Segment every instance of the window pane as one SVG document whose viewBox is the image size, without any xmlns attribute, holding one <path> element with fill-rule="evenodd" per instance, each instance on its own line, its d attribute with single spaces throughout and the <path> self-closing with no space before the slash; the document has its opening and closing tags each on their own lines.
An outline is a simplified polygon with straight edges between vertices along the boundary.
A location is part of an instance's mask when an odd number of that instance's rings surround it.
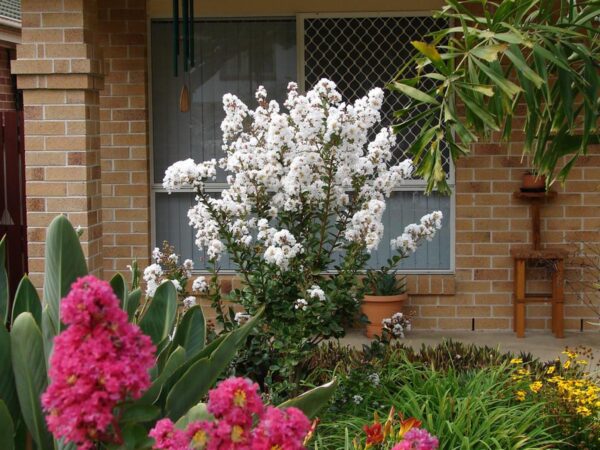
<svg viewBox="0 0 600 450">
<path fill-rule="evenodd" d="M 433 240 L 422 245 L 415 254 L 403 261 L 400 268 L 404 270 L 450 270 L 451 217 L 450 206 L 452 200 L 448 197 L 434 194 L 426 196 L 419 192 L 402 192 L 393 193 L 387 204 L 383 220 L 385 231 L 378 250 L 373 252 L 369 263 L 370 267 L 381 267 L 391 255 L 388 242 L 402 233 L 407 224 L 419 221 L 422 216 L 434 210 L 441 210 L 444 216 L 442 228 Z M 194 259 L 196 269 L 202 270 L 207 267 L 204 252 L 198 249 L 194 243 L 194 231 L 188 224 L 187 212 L 194 203 L 194 193 L 177 193 L 173 194 L 157 193 L 155 206 L 156 228 L 156 242 L 159 246 L 165 240 L 169 241 L 184 258 Z M 225 270 L 236 270 L 225 252 L 220 261 L 221 268 Z"/>
<path fill-rule="evenodd" d="M 328 78 L 336 83 L 345 101 L 352 102 L 365 95 L 374 87 L 384 88 L 395 76 L 398 70 L 408 62 L 415 51 L 410 41 L 423 40 L 427 33 L 439 30 L 447 25 L 446 21 L 428 16 L 392 17 L 379 17 L 304 17 L 304 57 L 305 87 L 310 88 L 322 78 Z M 403 109 L 411 101 L 409 97 L 386 91 L 382 112 L 382 126 L 392 125 L 394 111 Z M 405 159 L 404 153 L 413 142 L 417 131 L 423 123 L 417 123 L 411 128 L 405 129 L 398 137 L 398 144 L 395 154 L 397 160 Z M 446 171 L 450 170 L 448 157 L 444 162 Z M 417 75 L 409 70 L 405 76 Z"/>
<path fill-rule="evenodd" d="M 172 22 L 152 22 L 152 68 L 154 183 L 161 183 L 166 168 L 174 162 L 191 157 L 199 161 L 221 157 L 221 136 L 220 125 L 225 115 L 222 108 L 222 97 L 225 93 L 232 92 L 253 108 L 255 90 L 261 83 L 268 90 L 270 97 L 282 102 L 285 97 L 287 84 L 296 79 L 296 64 L 295 21 L 291 19 L 234 20 L 196 21 L 195 26 L 195 55 L 196 67 L 185 75 L 180 67 L 178 78 L 174 76 Z M 180 93 L 184 83 L 189 88 L 191 105 L 189 112 L 183 113 L 179 110 Z M 226 181 L 220 172 L 218 181 Z"/>
</svg>

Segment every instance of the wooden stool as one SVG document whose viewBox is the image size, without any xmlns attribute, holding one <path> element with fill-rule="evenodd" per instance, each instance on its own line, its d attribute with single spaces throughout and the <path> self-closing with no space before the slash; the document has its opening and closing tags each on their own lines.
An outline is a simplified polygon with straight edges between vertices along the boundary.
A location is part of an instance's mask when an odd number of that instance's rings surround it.
<svg viewBox="0 0 600 450">
<path fill-rule="evenodd" d="M 546 249 L 542 250 L 518 249 L 510 250 L 514 260 L 514 330 L 519 338 L 524 338 L 525 332 L 526 302 L 552 302 L 551 318 L 552 322 L 552 330 L 556 338 L 564 338 L 564 261 L 568 253 L 566 250 L 559 249 L 553 250 Z M 551 294 L 526 293 L 527 278 L 526 273 L 526 266 L 528 261 L 551 262 L 554 267 L 552 278 L 552 290 Z"/>
</svg>

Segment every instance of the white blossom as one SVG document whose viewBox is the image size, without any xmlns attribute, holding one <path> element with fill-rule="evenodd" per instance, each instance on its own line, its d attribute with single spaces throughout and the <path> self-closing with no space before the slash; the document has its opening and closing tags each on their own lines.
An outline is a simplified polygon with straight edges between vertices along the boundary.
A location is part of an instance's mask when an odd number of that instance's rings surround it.
<svg viewBox="0 0 600 450">
<path fill-rule="evenodd" d="M 419 245 L 425 240 L 431 241 L 437 232 L 441 227 L 441 223 L 443 216 L 442 211 L 435 211 L 422 217 L 419 224 L 410 224 L 406 226 L 404 232 L 396 238 L 391 240 L 390 245 L 393 251 L 397 251 L 401 254 L 407 256 L 416 251 Z"/>
<path fill-rule="evenodd" d="M 185 309 L 189 309 L 197 304 L 196 297 L 192 296 L 188 296 L 183 300 L 183 304 Z"/>
<path fill-rule="evenodd" d="M 173 284 L 177 291 L 182 291 L 182 287 L 180 282 L 176 279 L 175 279 L 168 280 Z"/>
<path fill-rule="evenodd" d="M 199 276 L 193 281 L 192 286 L 192 291 L 200 293 L 204 293 L 208 292 L 209 288 L 209 286 L 204 276 Z"/>
<path fill-rule="evenodd" d="M 311 288 L 307 289 L 307 293 L 309 298 L 317 299 L 321 301 L 325 301 L 326 300 L 326 296 L 324 291 L 317 285 L 312 285 Z"/>
<path fill-rule="evenodd" d="M 298 310 L 306 311 L 307 307 L 308 307 L 308 303 L 305 299 L 301 298 L 300 298 L 295 301 L 294 306 L 295 309 Z"/>
<path fill-rule="evenodd" d="M 143 278 L 146 283 L 146 296 L 150 298 L 154 296 L 156 290 L 159 284 L 160 277 L 163 275 L 163 271 L 160 265 L 155 263 L 148 266 L 144 269 Z"/>
<path fill-rule="evenodd" d="M 248 321 L 251 317 L 251 315 L 247 313 L 237 312 L 236 312 L 234 317 L 234 321 L 239 325 L 241 325 Z"/>
<path fill-rule="evenodd" d="M 352 397 L 352 402 L 358 405 L 359 404 L 363 402 L 363 397 L 357 394 Z"/>
</svg>

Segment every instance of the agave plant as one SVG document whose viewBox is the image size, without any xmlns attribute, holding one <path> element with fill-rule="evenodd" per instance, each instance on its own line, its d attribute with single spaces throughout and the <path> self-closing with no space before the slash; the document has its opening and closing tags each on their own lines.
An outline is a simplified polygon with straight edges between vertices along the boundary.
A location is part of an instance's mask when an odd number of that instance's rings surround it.
<svg viewBox="0 0 600 450">
<path fill-rule="evenodd" d="M 5 263 L 5 239 L 0 240 L 0 313 L 5 324 L 0 325 L 0 450 L 10 450 L 35 448 L 39 450 L 71 449 L 75 447 L 53 439 L 46 425 L 40 398 L 48 385 L 48 366 L 54 338 L 64 329 L 60 315 L 60 301 L 69 292 L 72 282 L 88 273 L 84 255 L 77 234 L 65 216 L 57 216 L 48 228 L 45 255 L 45 275 L 42 302 L 29 278 L 25 276 L 18 286 L 14 299 L 10 302 Z M 155 365 L 151 370 L 152 384 L 140 399 L 119 405 L 119 425 L 125 442 L 118 448 L 129 449 L 151 448 L 152 443 L 147 436 L 147 431 L 156 420 L 164 417 L 185 424 L 205 410 L 202 400 L 230 363 L 261 315 L 262 310 L 242 326 L 220 336 L 208 344 L 206 340 L 206 322 L 201 307 L 191 307 L 179 320 L 177 313 L 176 290 L 172 283 L 163 283 L 157 290 L 150 304 L 142 309 L 140 304 L 142 296 L 139 287 L 130 291 L 123 276 L 117 273 L 110 283 L 130 321 L 137 324 L 157 348 Z M 312 390 L 280 406 L 296 406 L 310 416 L 328 401 L 335 386 L 334 382 Z"/>
<path fill-rule="evenodd" d="M 498 0 L 446 0 L 447 5 L 436 16 L 447 21 L 450 26 L 427 36 L 428 42 L 412 42 L 416 50 L 414 58 L 402 67 L 389 88 L 406 96 L 412 101 L 404 110 L 395 113 L 399 121 L 394 130 L 399 132 L 416 123 L 421 124 L 419 133 L 408 151 L 416 166 L 416 174 L 428 181 L 428 191 L 436 188 L 442 192 L 449 192 L 441 156 L 447 147 L 454 161 L 469 153 L 469 144 L 493 132 L 502 133 L 503 138 L 510 139 L 517 105 L 525 105 L 523 154 L 530 157 L 532 166 L 551 183 L 557 179 L 564 181 L 579 155 L 586 155 L 588 144 L 598 142 L 597 129 L 600 106 L 598 91 L 600 87 L 600 31 L 595 21 L 599 14 L 600 2 L 593 0 L 582 2 L 574 0 Z"/>
</svg>

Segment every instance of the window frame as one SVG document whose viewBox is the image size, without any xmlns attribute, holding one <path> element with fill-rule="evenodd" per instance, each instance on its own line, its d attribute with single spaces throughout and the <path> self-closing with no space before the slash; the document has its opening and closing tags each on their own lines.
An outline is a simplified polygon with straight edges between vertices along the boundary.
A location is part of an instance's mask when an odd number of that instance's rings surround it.
<svg viewBox="0 0 600 450">
<path fill-rule="evenodd" d="M 378 12 L 338 12 L 316 13 L 298 13 L 293 16 L 286 15 L 260 16 L 216 16 L 196 18 L 196 21 L 235 21 L 286 19 L 294 19 L 296 28 L 296 48 L 297 80 L 300 91 L 305 93 L 304 20 L 314 18 L 358 18 L 381 17 L 415 17 L 432 16 L 432 11 L 380 11 Z M 171 22 L 172 18 L 149 17 L 147 24 L 147 31 L 148 107 L 149 162 L 150 206 L 149 216 L 151 233 L 150 238 L 151 249 L 157 247 L 155 214 L 156 210 L 156 194 L 167 193 L 160 183 L 154 183 L 153 101 L 152 96 L 152 24 L 156 22 Z M 450 264 L 448 269 L 404 269 L 398 273 L 409 275 L 447 275 L 456 273 L 456 192 L 455 167 L 451 158 L 449 162 L 448 184 L 451 188 L 450 201 L 450 217 L 444 219 L 444 226 L 450 226 Z M 395 187 L 393 191 L 424 192 L 426 187 L 425 180 L 405 180 L 399 185 Z M 205 192 L 219 193 L 228 187 L 228 183 L 206 183 Z M 224 275 L 233 275 L 237 271 L 229 269 L 223 269 L 219 272 Z M 194 189 L 181 189 L 181 193 L 195 194 Z M 193 274 L 208 274 L 209 270 L 194 270 Z"/>
</svg>

